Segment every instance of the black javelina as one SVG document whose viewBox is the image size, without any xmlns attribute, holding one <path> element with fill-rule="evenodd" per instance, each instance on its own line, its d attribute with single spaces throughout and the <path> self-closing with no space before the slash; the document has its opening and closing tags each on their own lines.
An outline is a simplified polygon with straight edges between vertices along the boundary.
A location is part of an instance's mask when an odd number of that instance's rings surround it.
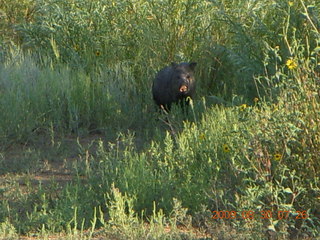
<svg viewBox="0 0 320 240">
<path fill-rule="evenodd" d="M 169 66 L 164 68 L 158 72 L 152 86 L 153 99 L 158 106 L 168 111 L 171 107 L 171 104 L 179 102 L 183 105 L 189 102 L 185 99 L 188 97 L 192 98 L 195 91 L 195 87 L 194 70 L 197 63 L 192 62 L 190 63 L 181 63 L 179 64 L 173 63 Z"/>
</svg>

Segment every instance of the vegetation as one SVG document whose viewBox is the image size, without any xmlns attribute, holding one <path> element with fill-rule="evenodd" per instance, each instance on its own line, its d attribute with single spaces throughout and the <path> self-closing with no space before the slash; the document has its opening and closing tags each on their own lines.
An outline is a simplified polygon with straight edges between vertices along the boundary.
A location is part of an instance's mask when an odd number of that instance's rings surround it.
<svg viewBox="0 0 320 240">
<path fill-rule="evenodd" d="M 102 0 L 96 1 L 74 0 L 0 0 L 0 239 L 16 239 L 22 236 L 43 239 L 316 239 L 320 234 L 320 157 L 319 153 L 320 139 L 320 2 L 315 0 L 275 1 L 233 0 L 198 1 L 194 0 L 140 0 L 130 1 Z M 173 61 L 197 61 L 197 96 L 191 103 L 188 116 L 184 116 L 177 106 L 168 114 L 158 113 L 151 98 L 151 84 L 156 72 Z"/>
</svg>

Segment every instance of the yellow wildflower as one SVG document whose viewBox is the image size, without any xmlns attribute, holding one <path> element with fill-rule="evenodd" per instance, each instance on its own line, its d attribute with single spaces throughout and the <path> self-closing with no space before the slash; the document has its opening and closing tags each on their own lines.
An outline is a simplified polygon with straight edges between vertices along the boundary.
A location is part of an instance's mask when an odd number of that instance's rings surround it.
<svg viewBox="0 0 320 240">
<path fill-rule="evenodd" d="M 226 144 L 224 144 L 223 147 L 223 151 L 226 153 L 230 152 L 230 147 Z"/>
<path fill-rule="evenodd" d="M 244 104 L 240 105 L 240 111 L 244 111 L 247 107 L 247 104 Z"/>
<path fill-rule="evenodd" d="M 258 99 L 260 98 L 256 97 L 252 100 L 256 103 L 260 100 Z"/>
<path fill-rule="evenodd" d="M 74 50 L 78 51 L 80 49 L 78 44 L 76 44 L 73 46 Z"/>
<path fill-rule="evenodd" d="M 293 6 L 294 2 L 293 1 L 289 1 L 288 3 L 290 7 Z"/>
<path fill-rule="evenodd" d="M 277 161 L 280 161 L 282 159 L 282 155 L 278 153 L 274 155 L 274 159 Z"/>
<path fill-rule="evenodd" d="M 200 140 L 204 140 L 205 138 L 205 134 L 201 134 L 199 137 Z"/>
<path fill-rule="evenodd" d="M 96 51 L 95 55 L 98 56 L 102 55 L 101 54 L 101 52 L 100 51 Z"/>
<path fill-rule="evenodd" d="M 291 58 L 292 59 L 288 59 L 286 63 L 286 65 L 290 70 L 294 69 L 298 66 L 296 62 Z"/>
</svg>

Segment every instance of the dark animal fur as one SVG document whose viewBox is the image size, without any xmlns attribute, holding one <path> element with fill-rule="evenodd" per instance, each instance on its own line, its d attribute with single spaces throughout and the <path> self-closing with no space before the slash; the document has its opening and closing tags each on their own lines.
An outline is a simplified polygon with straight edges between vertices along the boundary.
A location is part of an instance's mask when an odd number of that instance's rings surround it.
<svg viewBox="0 0 320 240">
<path fill-rule="evenodd" d="M 172 103 L 182 102 L 180 103 L 184 104 L 189 102 L 185 100 L 188 97 L 192 98 L 195 92 L 195 85 L 194 70 L 196 65 L 195 61 L 190 63 L 179 63 L 181 64 L 172 63 L 171 65 L 164 68 L 158 72 L 152 86 L 153 99 L 158 106 L 170 110 Z"/>
</svg>

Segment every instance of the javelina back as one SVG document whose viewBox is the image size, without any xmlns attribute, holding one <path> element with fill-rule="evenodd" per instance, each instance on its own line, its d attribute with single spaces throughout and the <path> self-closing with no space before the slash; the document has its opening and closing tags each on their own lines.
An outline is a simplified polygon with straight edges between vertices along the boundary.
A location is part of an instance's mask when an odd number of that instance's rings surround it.
<svg viewBox="0 0 320 240">
<path fill-rule="evenodd" d="M 157 74 L 152 87 L 153 98 L 155 102 L 159 107 L 163 106 L 166 110 L 170 110 L 172 102 L 173 103 L 181 102 L 183 104 L 184 102 L 189 103 L 186 100 L 187 97 L 193 97 L 195 91 L 195 87 L 194 70 L 197 63 L 193 62 L 189 63 L 179 63 L 181 64 L 172 63 L 171 66 L 168 66 L 159 71 Z"/>
</svg>

